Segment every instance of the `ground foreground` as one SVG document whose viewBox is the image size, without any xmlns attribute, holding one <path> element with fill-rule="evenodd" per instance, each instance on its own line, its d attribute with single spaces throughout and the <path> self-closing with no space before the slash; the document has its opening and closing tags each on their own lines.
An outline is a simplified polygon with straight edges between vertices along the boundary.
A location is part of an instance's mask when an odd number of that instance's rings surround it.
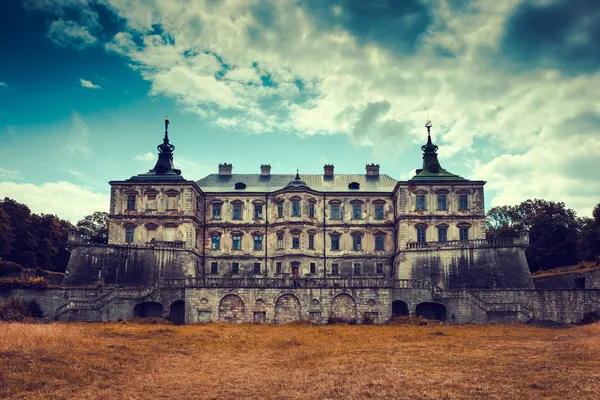
<svg viewBox="0 0 600 400">
<path fill-rule="evenodd" d="M 239 399 L 243 398 L 264 399 L 357 399 L 361 398 L 440 399 L 600 399 L 600 324 L 557 329 L 522 326 L 451 326 L 446 325 L 346 326 L 303 326 L 228 325 L 212 324 L 200 326 L 139 325 L 131 323 L 26 325 L 0 323 L 0 398 L 35 399 Z"/>
</svg>

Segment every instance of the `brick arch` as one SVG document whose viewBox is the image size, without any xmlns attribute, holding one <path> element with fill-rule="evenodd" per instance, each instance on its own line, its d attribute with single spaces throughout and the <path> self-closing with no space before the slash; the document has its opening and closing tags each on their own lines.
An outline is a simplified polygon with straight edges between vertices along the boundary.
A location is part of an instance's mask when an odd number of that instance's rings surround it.
<svg viewBox="0 0 600 400">
<path fill-rule="evenodd" d="M 275 303 L 275 324 L 283 324 L 299 320 L 301 319 L 301 305 L 299 299 L 293 294 L 289 293 L 285 293 L 278 297 Z"/>
<path fill-rule="evenodd" d="M 357 321 L 357 307 L 355 299 L 350 295 L 346 293 L 342 293 L 334 297 L 332 301 L 331 306 L 330 320 L 334 322 L 343 322 L 352 323 Z"/>
<path fill-rule="evenodd" d="M 221 299 L 218 310 L 219 312 L 219 321 L 229 323 L 240 323 L 245 322 L 245 304 L 242 298 L 235 294 L 228 294 Z"/>
</svg>

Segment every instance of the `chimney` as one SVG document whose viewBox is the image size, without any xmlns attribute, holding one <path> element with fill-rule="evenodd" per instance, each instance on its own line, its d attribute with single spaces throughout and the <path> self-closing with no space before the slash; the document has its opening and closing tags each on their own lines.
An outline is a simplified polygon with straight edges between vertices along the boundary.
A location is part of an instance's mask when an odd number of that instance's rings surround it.
<svg viewBox="0 0 600 400">
<path fill-rule="evenodd" d="M 367 164 L 366 167 L 366 172 L 367 176 L 379 176 L 379 168 L 380 168 L 379 164 Z"/>
<path fill-rule="evenodd" d="M 231 176 L 232 170 L 232 164 L 224 163 L 223 164 L 219 164 L 219 175 L 222 176 Z"/>
<path fill-rule="evenodd" d="M 261 176 L 270 176 L 270 174 L 271 166 L 268 164 L 262 164 L 260 168 L 261 168 Z"/>
<path fill-rule="evenodd" d="M 324 167 L 324 176 L 327 177 L 333 177 L 334 175 L 334 165 L 332 164 L 325 164 Z"/>
</svg>

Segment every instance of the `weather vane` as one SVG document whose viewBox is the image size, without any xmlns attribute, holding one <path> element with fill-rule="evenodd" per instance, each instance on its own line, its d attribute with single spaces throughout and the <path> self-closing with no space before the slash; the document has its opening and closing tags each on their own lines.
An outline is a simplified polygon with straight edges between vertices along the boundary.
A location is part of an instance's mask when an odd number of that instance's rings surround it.
<svg viewBox="0 0 600 400">
<path fill-rule="evenodd" d="M 428 134 L 429 136 L 430 134 L 430 129 L 432 126 L 431 120 L 428 120 L 426 123 L 425 127 L 427 128 Z"/>
</svg>

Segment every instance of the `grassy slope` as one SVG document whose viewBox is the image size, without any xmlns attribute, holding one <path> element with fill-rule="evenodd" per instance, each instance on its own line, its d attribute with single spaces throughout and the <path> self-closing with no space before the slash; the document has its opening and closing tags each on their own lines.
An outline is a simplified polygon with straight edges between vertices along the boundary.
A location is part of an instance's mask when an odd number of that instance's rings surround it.
<svg viewBox="0 0 600 400">
<path fill-rule="evenodd" d="M 600 265 L 597 265 L 593 262 L 580 262 L 579 264 L 573 265 L 554 268 L 549 270 L 537 271 L 531 274 L 533 279 L 537 278 L 558 275 L 574 273 L 578 273 L 590 271 L 600 269 Z"/>
<path fill-rule="evenodd" d="M 341 399 L 377 398 L 424 399 L 600 399 L 600 324 L 562 329 L 537 328 L 528 326 L 411 326 L 278 326 L 256 325 L 156 326 L 112 323 L 108 324 L 62 324 L 40 325 L 0 324 L 0 397 L 36 399 L 97 399 L 124 398 L 128 399 L 267 398 L 301 399 L 314 398 Z"/>
</svg>

